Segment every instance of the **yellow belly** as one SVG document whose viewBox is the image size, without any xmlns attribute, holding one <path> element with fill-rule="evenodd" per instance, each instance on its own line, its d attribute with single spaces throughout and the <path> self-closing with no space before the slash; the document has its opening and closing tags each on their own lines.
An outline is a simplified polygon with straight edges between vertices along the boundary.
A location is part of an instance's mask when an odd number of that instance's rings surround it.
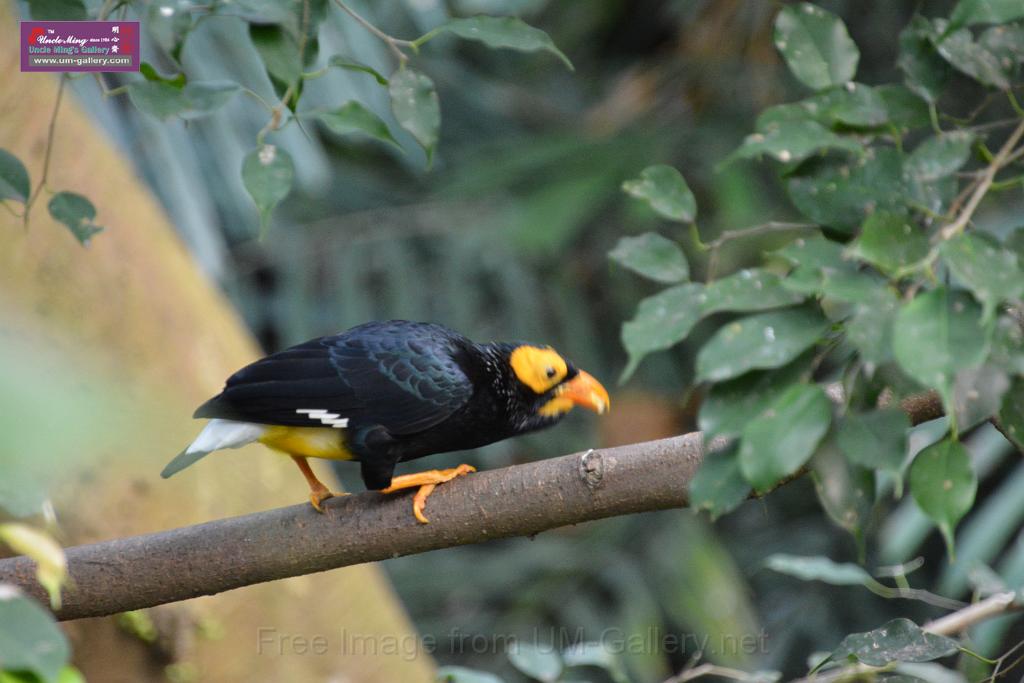
<svg viewBox="0 0 1024 683">
<path fill-rule="evenodd" d="M 354 456 L 346 447 L 344 439 L 344 430 L 330 427 L 308 427 L 268 426 L 266 431 L 259 441 L 269 447 L 290 455 L 341 460 L 353 460 Z"/>
</svg>

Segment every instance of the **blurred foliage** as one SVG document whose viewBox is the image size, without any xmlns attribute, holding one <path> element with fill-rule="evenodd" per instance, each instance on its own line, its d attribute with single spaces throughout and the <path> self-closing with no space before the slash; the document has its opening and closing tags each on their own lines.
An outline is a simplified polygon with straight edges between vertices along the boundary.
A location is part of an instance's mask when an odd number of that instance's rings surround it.
<svg viewBox="0 0 1024 683">
<path fill-rule="evenodd" d="M 717 516 L 809 461 L 815 473 L 711 523 L 683 512 L 642 515 L 521 539 L 395 560 L 385 565 L 422 633 L 435 638 L 439 663 L 494 672 L 492 677 L 448 668 L 455 680 L 663 679 L 704 657 L 717 664 L 803 675 L 810 652 L 835 652 L 895 617 L 922 623 L 950 606 L 921 599 L 925 589 L 958 600 L 1024 584 L 1022 467 L 1008 444 L 968 403 L 1001 406 L 1009 434 L 1019 422 L 1020 356 L 1006 306 L 1019 300 L 1019 179 L 1004 171 L 975 221 L 999 243 L 974 230 L 931 242 L 960 190 L 975 182 L 1021 113 L 1011 97 L 1020 83 L 1021 28 L 1015 2 L 932 1 L 923 20 L 916 2 L 784 4 L 699 0 L 557 3 L 540 0 L 385 0 L 351 7 L 388 36 L 427 36 L 453 16 L 512 14 L 544 29 L 558 49 L 531 33 L 533 54 L 494 53 L 501 40 L 464 41 L 471 27 L 457 22 L 418 52 L 399 38 L 381 40 L 335 6 L 296 22 L 296 13 L 254 22 L 272 3 L 237 2 L 235 11 L 193 13 L 189 2 L 90 3 L 87 10 L 143 19 L 148 33 L 144 80 L 70 81 L 75 93 L 137 162 L 205 269 L 222 284 L 269 351 L 377 317 L 441 321 L 479 339 L 516 337 L 551 343 L 598 376 L 632 375 L 630 390 L 661 395 L 678 433 L 696 427 L 688 386 L 709 379 L 699 426 L 740 442 L 708 460 L 693 496 Z M 595 441 L 582 417 L 557 430 L 484 449 L 475 462 L 491 467 L 577 450 Z M 955 418 L 911 428 L 873 404 L 883 386 L 902 396 L 923 386 L 940 388 Z M 971 630 L 970 649 L 995 657 L 1024 637 L 1018 618 L 1009 615 Z M 27 173 L 0 153 L 0 198 L 23 203 L 32 193 Z M 57 204 L 64 223 L 84 240 L 98 228 L 92 206 L 67 197 Z M 848 411 L 836 422 L 816 383 L 846 379 Z M 958 504 L 932 492 L 933 460 L 954 470 Z M 820 573 L 795 577 L 777 571 L 780 556 L 812 558 Z M 280 119 L 297 122 L 275 130 L 256 100 L 285 103 Z M 833 574 L 823 557 L 853 568 L 845 581 L 803 581 Z M 948 559 L 934 523 L 956 544 L 956 563 Z M 662 435 L 625 430 L 612 438 L 635 441 Z M 574 670 L 572 646 L 596 658 Z M 562 68 L 551 50 L 569 55 L 576 73 Z M 629 359 L 620 350 L 618 323 L 637 312 L 622 332 Z M 523 652 L 505 658 L 506 645 L 516 637 Z"/>
</svg>

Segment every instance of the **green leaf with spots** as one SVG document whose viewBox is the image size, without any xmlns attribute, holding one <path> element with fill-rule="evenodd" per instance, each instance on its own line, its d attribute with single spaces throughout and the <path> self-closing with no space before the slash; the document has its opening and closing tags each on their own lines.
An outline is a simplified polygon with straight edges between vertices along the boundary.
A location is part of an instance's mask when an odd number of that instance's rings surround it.
<svg viewBox="0 0 1024 683">
<path fill-rule="evenodd" d="M 739 376 L 750 370 L 779 367 L 791 361 L 822 338 L 829 328 L 829 322 L 811 307 L 801 307 L 749 316 L 724 324 L 699 351 L 696 364 L 698 381 L 721 381 Z"/>
<path fill-rule="evenodd" d="M 31 189 L 29 175 L 26 168 L 18 158 L 6 150 L 0 147 L 0 201 L 12 199 L 25 203 L 30 195 Z"/>
<path fill-rule="evenodd" d="M 928 239 L 906 216 L 886 211 L 877 211 L 869 216 L 862 228 L 861 233 L 850 245 L 849 254 L 853 257 L 870 263 L 889 276 L 898 277 L 907 268 L 921 261 L 927 256 L 929 249 Z"/>
<path fill-rule="evenodd" d="M 957 441 L 949 437 L 926 448 L 917 455 L 910 469 L 909 479 L 911 492 L 916 503 L 926 515 L 936 523 L 945 540 L 951 561 L 954 557 L 954 530 L 957 524 L 973 505 L 977 488 L 977 479 L 972 467 L 969 454 L 964 446 Z"/>
<path fill-rule="evenodd" d="M 968 159 L 975 136 L 968 131 L 956 131 L 934 136 L 925 140 L 910 154 L 905 163 L 906 171 L 924 181 L 930 181 L 952 175 L 962 167 Z"/>
<path fill-rule="evenodd" d="M 412 42 L 418 47 L 441 33 L 451 33 L 461 38 L 480 42 L 493 49 L 504 48 L 527 52 L 545 51 L 559 58 L 570 71 L 574 70 L 573 64 L 563 52 L 558 49 L 547 33 L 530 25 L 515 17 L 480 16 L 452 19 Z"/>
<path fill-rule="evenodd" d="M 945 20 L 935 20 L 932 41 L 937 51 L 951 66 L 982 84 L 1005 90 L 1011 88 L 1010 70 L 1003 65 L 996 54 L 974 39 L 970 29 L 964 28 L 947 33 L 948 29 Z"/>
<path fill-rule="evenodd" d="M 843 243 L 827 239 L 820 234 L 815 234 L 809 237 L 800 237 L 772 253 L 780 257 L 793 266 L 803 266 L 825 271 L 835 271 L 856 269 L 856 265 L 845 256 Z"/>
<path fill-rule="evenodd" d="M 784 288 L 776 275 L 760 270 L 742 270 L 728 277 L 708 284 L 688 283 L 669 288 L 642 301 L 634 318 L 622 326 L 622 342 L 629 355 L 629 362 L 621 378 L 623 382 L 631 376 L 642 359 L 651 352 L 667 349 L 686 338 L 699 320 L 713 313 L 727 311 L 741 312 L 763 310 L 799 303 L 803 297 Z"/>
<path fill-rule="evenodd" d="M 741 473 L 738 458 L 738 444 L 734 442 L 722 450 L 709 453 L 689 486 L 689 505 L 695 510 L 707 510 L 714 520 L 736 508 L 749 496 L 751 488 Z"/>
<path fill-rule="evenodd" d="M 847 635 L 828 658 L 835 662 L 854 661 L 871 666 L 885 666 L 893 662 L 928 662 L 956 653 L 960 649 L 958 643 L 953 639 L 924 631 L 908 619 L 900 618 L 889 621 L 881 627 L 870 632 Z"/>
<path fill-rule="evenodd" d="M 1024 378 L 1018 376 L 1014 378 L 1008 390 L 1003 396 L 998 416 L 1003 433 L 1011 440 L 1018 450 L 1024 452 Z"/>
<path fill-rule="evenodd" d="M 638 236 L 629 236 L 621 238 L 615 247 L 609 253 L 609 258 L 626 268 L 649 279 L 666 284 L 673 284 L 689 279 L 689 268 L 685 255 L 676 243 L 656 233 L 649 232 Z"/>
<path fill-rule="evenodd" d="M 981 24 L 1002 24 L 1024 18 L 1024 4 L 1019 0 L 960 0 L 950 16 L 950 28 L 957 28 L 968 25 Z"/>
<path fill-rule="evenodd" d="M 338 68 L 350 71 L 358 72 L 367 74 L 373 77 L 380 85 L 387 86 L 389 82 L 387 78 L 371 67 L 351 60 L 341 55 L 333 55 L 328 60 L 328 66 L 334 68 Z"/>
<path fill-rule="evenodd" d="M 841 85 L 854 78 L 860 54 L 840 17 L 809 3 L 803 2 L 798 4 L 784 6 L 776 18 L 774 32 L 775 45 L 798 80 L 814 90 L 821 90 L 830 86 Z"/>
<path fill-rule="evenodd" d="M 792 386 L 810 379 L 810 359 L 808 353 L 782 368 L 763 371 L 749 372 L 738 378 L 713 384 L 701 404 L 698 419 L 698 424 L 707 441 L 717 437 L 738 437 L 747 424 L 763 412 Z"/>
<path fill-rule="evenodd" d="M 897 211 L 907 204 L 903 179 L 903 157 L 897 150 L 888 148 L 872 148 L 864 155 L 855 160 L 843 161 L 833 159 L 811 160 L 802 165 L 798 171 L 787 179 L 787 192 L 794 205 L 813 222 L 851 233 L 875 210 Z"/>
<path fill-rule="evenodd" d="M 429 77 L 410 68 L 401 68 L 392 75 L 388 86 L 392 112 L 401 127 L 410 133 L 427 154 L 428 161 L 431 159 L 439 137 L 441 117 L 439 101 L 433 82 Z"/>
<path fill-rule="evenodd" d="M 0 665 L 4 670 L 31 672 L 44 681 L 55 681 L 70 658 L 70 649 L 67 639 L 49 612 L 9 584 L 0 583 Z"/>
<path fill-rule="evenodd" d="M 801 105 L 806 109 L 820 122 L 831 127 L 874 128 L 884 125 L 890 121 L 886 104 L 879 91 L 870 86 L 852 82 L 825 91 L 803 101 Z"/>
<path fill-rule="evenodd" d="M 274 145 L 265 144 L 246 155 L 242 167 L 242 178 L 244 186 L 254 201 L 260 216 L 261 233 L 265 233 L 268 226 L 271 212 L 290 192 L 294 181 L 295 171 L 291 156 L 287 151 Z"/>
<path fill-rule="evenodd" d="M 953 391 L 952 402 L 957 428 L 960 432 L 965 432 L 995 416 L 999 411 L 1002 398 L 1010 385 L 1010 380 L 1006 372 L 994 362 L 987 362 L 980 367 L 963 369 L 956 374 Z"/>
<path fill-rule="evenodd" d="M 400 148 L 384 121 L 360 103 L 355 101 L 350 101 L 337 108 L 318 113 L 318 118 L 333 132 L 339 135 L 358 134 L 364 135 Z"/>
<path fill-rule="evenodd" d="M 992 336 L 992 324 L 983 324 L 981 307 L 964 291 L 951 291 L 943 286 L 918 296 L 902 307 L 896 318 L 893 335 L 893 350 L 898 363 L 909 376 L 926 386 L 935 388 L 943 397 L 948 410 L 951 402 L 953 385 L 957 371 L 979 366 L 987 356 Z"/>
<path fill-rule="evenodd" d="M 563 663 L 559 654 L 551 649 L 523 641 L 519 641 L 512 644 L 507 651 L 507 655 L 510 662 L 517 670 L 529 677 L 542 683 L 553 683 L 559 680 L 563 670 Z"/>
<path fill-rule="evenodd" d="M 695 198 L 684 178 L 676 169 L 665 165 L 656 165 L 645 168 L 641 173 L 639 178 L 623 182 L 622 187 L 623 191 L 635 198 L 645 201 L 656 213 L 670 220 L 682 222 L 693 222 L 698 212 Z"/>
<path fill-rule="evenodd" d="M 983 306 L 983 320 L 992 320 L 998 305 L 1001 301 L 1018 299 L 1024 295 L 1024 271 L 1020 266 L 1017 255 L 988 236 L 977 233 L 963 233 L 940 244 L 940 255 L 952 274 L 973 293 Z"/>
<path fill-rule="evenodd" d="M 793 120 L 776 122 L 766 126 L 763 132 L 758 132 L 747 136 L 742 145 L 730 155 L 729 159 L 740 158 L 744 159 L 757 158 L 767 155 L 785 163 L 801 161 L 823 149 L 838 149 L 857 154 L 863 151 L 863 146 L 854 139 L 836 135 L 814 120 Z"/>
<path fill-rule="evenodd" d="M 756 418 L 746 425 L 742 433 L 739 455 L 739 465 L 744 478 L 760 493 L 766 492 L 787 476 L 794 473 L 807 462 L 828 430 L 831 420 L 831 406 L 820 386 L 803 384 L 792 386 L 774 401 Z"/>
<path fill-rule="evenodd" d="M 56 220 L 64 224 L 83 246 L 87 246 L 92 237 L 105 228 L 95 224 L 96 210 L 90 200 L 79 194 L 71 192 L 61 192 L 54 195 L 48 203 L 48 209 L 51 216 Z"/>
<path fill-rule="evenodd" d="M 862 413 L 848 413 L 840 422 L 836 435 L 837 444 L 843 453 L 850 462 L 863 467 L 883 471 L 893 476 L 897 482 L 896 489 L 898 498 L 902 489 L 902 476 L 903 464 L 907 454 L 907 433 L 911 426 L 909 420 L 904 412 L 898 409 L 881 409 Z"/>
<path fill-rule="evenodd" d="M 939 54 L 932 41 L 934 31 L 928 19 L 916 15 L 907 27 L 901 32 L 899 41 L 900 49 L 897 64 L 904 74 L 907 87 L 931 104 L 935 104 L 941 96 L 951 76 L 951 67 Z"/>
</svg>

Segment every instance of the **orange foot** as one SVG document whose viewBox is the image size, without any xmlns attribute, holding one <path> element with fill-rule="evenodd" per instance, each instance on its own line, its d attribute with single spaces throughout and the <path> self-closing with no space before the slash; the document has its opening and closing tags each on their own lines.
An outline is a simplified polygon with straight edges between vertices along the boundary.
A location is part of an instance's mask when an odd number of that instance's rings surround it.
<svg viewBox="0 0 1024 683">
<path fill-rule="evenodd" d="M 473 467 L 464 463 L 455 468 L 440 470 L 432 470 L 393 477 L 389 486 L 380 492 L 386 494 L 409 488 L 420 487 L 413 499 L 413 509 L 414 515 L 419 522 L 425 524 L 430 522 L 423 514 L 426 501 L 437 485 L 467 474 L 477 470 Z"/>
<path fill-rule="evenodd" d="M 334 493 L 318 480 L 304 457 L 298 456 L 291 456 L 306 479 L 310 489 L 310 501 L 314 508 L 320 513 L 324 512 L 322 504 L 327 499 L 349 494 L 345 493 Z"/>
</svg>

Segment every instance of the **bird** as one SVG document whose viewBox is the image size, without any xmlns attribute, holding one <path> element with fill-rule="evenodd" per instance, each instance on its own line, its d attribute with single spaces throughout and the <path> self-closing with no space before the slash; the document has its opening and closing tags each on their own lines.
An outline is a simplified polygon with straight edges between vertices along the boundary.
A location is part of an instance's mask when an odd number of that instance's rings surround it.
<svg viewBox="0 0 1024 683">
<path fill-rule="evenodd" d="M 474 448 L 554 425 L 577 405 L 603 415 L 610 407 L 609 394 L 600 383 L 549 346 L 523 342 L 475 343 L 458 332 L 436 323 L 393 320 L 368 322 L 336 335 L 319 337 L 261 358 L 230 375 L 222 391 L 201 405 L 192 417 L 210 419 L 195 439 L 162 470 L 161 477 L 168 478 L 211 453 L 258 442 L 294 460 L 310 488 L 309 501 L 321 513 L 324 501 L 336 495 L 317 478 L 306 459 L 313 458 L 359 462 L 365 487 L 388 494 L 416 487 L 412 510 L 417 522 L 429 523 L 423 509 L 435 486 L 475 471 L 471 465 L 394 476 L 398 463 L 434 454 Z"/>
</svg>

